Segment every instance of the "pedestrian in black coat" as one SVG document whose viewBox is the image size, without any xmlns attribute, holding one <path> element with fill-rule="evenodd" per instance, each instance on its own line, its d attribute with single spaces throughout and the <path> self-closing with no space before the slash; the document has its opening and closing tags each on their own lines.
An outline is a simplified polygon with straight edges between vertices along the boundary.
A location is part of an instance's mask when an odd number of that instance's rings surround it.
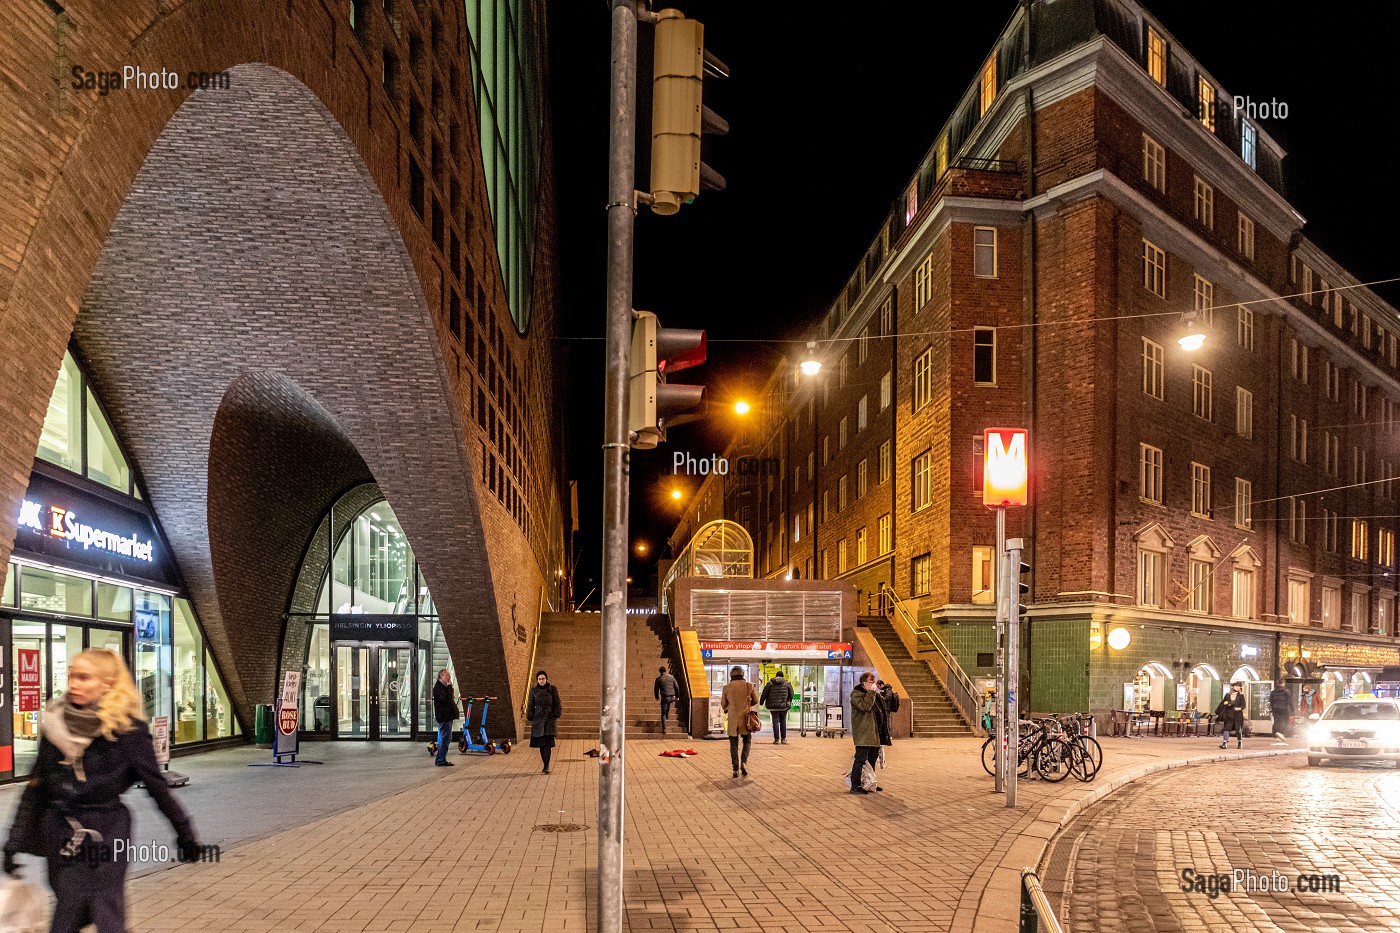
<svg viewBox="0 0 1400 933">
<path fill-rule="evenodd" d="M 559 693 L 553 684 L 549 683 L 546 672 L 538 671 L 536 679 L 536 685 L 531 688 L 527 705 L 526 717 L 531 723 L 531 746 L 540 750 L 544 774 L 550 774 L 549 766 L 557 732 L 556 722 L 562 714 Z"/>
<path fill-rule="evenodd" d="M 447 760 L 447 749 L 451 739 L 453 721 L 461 714 L 451 683 L 451 672 L 445 668 L 440 673 L 432 691 L 435 719 L 438 725 L 435 766 L 451 766 L 454 764 Z M 470 724 L 464 723 L 464 735 Z"/>
<path fill-rule="evenodd" d="M 1237 681 L 1231 684 L 1231 692 L 1223 698 L 1217 710 L 1223 726 L 1221 748 L 1227 748 L 1231 730 L 1236 732 L 1237 748 L 1242 748 L 1242 744 L 1246 699 L 1243 693 L 1243 682 Z"/>
<path fill-rule="evenodd" d="M 78 654 L 69 664 L 68 689 L 46 707 L 37 759 L 4 849 L 4 867 L 11 875 L 17 870 L 16 853 L 43 855 L 47 861 L 49 883 L 57 897 L 50 933 L 75 933 L 91 922 L 99 933 L 122 933 L 127 929 L 124 894 L 127 858 L 119 846 L 130 839 L 132 816 L 119 797 L 139 780 L 177 832 L 176 856 L 183 861 L 197 859 L 199 849 L 191 819 L 173 797 L 156 761 L 150 733 L 143 719 L 142 701 L 130 674 L 119 655 L 104 649 L 89 649 Z"/>
</svg>

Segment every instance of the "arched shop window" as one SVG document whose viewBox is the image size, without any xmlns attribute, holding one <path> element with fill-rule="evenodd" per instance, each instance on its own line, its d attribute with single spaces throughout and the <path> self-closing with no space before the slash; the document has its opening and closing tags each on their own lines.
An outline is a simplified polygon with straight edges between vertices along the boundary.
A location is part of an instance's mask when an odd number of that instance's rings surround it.
<svg viewBox="0 0 1400 933">
<path fill-rule="evenodd" d="M 282 650 L 283 668 L 302 659 L 302 730 L 325 737 L 356 738 L 377 737 L 361 719 L 355 689 L 364 689 L 364 679 L 377 677 L 348 646 L 352 643 L 396 643 L 415 671 L 409 689 L 398 688 L 399 705 L 385 719 L 383 706 L 376 730 L 390 722 L 395 736 L 433 730 L 431 687 L 438 670 L 453 668 L 432 596 L 396 514 L 375 484 L 367 483 L 345 493 L 322 519 L 304 558 L 292 596 Z"/>
<path fill-rule="evenodd" d="M 141 500 L 133 466 L 79 364 L 66 352 L 49 403 L 29 485 L 22 502 L 14 549 L 0 594 L 0 627 L 8 627 L 12 642 L 9 689 L 13 712 L 13 774 L 24 776 L 33 760 L 42 705 L 67 688 L 67 662 L 83 648 L 106 648 L 124 655 L 143 695 L 147 718 L 167 717 L 171 743 L 184 744 L 239 735 L 242 731 L 191 604 L 186 598 L 152 508 Z M 53 523 L 61 518 L 98 536 L 85 546 L 52 533 Z"/>
</svg>

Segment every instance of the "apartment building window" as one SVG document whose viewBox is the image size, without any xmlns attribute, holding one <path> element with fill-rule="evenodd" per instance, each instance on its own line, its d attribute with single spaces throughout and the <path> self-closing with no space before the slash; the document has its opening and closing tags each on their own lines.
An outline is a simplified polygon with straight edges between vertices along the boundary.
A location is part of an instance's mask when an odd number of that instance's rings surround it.
<svg viewBox="0 0 1400 933">
<path fill-rule="evenodd" d="M 1340 371 L 1336 365 L 1332 363 L 1330 359 L 1325 359 L 1324 364 L 1324 394 L 1330 400 L 1335 402 L 1340 400 Z"/>
<path fill-rule="evenodd" d="M 1367 560 L 1369 556 L 1369 526 L 1366 520 L 1353 518 L 1352 523 L 1351 548 L 1351 557 L 1358 560 Z"/>
<path fill-rule="evenodd" d="M 1351 483 L 1364 484 L 1368 481 L 1367 472 L 1367 450 L 1353 444 L 1351 462 Z"/>
<path fill-rule="evenodd" d="M 1336 435 L 1330 432 L 1324 432 L 1324 471 L 1331 476 L 1338 476 L 1340 471 L 1340 458 L 1339 454 L 1340 440 Z"/>
<path fill-rule="evenodd" d="M 1144 133 L 1142 139 L 1143 178 L 1152 188 L 1165 193 L 1166 181 L 1166 158 L 1164 148 L 1156 141 Z"/>
<path fill-rule="evenodd" d="M 1310 580 L 1296 578 L 1290 578 L 1288 584 L 1288 612 L 1290 623 L 1307 625 L 1310 617 Z"/>
<path fill-rule="evenodd" d="M 1394 531 L 1381 529 L 1378 532 L 1377 563 L 1387 567 L 1395 567 L 1394 554 Z"/>
<path fill-rule="evenodd" d="M 1239 619 L 1253 619 L 1255 602 L 1254 570 L 1248 568 L 1236 566 L 1232 573 L 1232 617 Z"/>
<path fill-rule="evenodd" d="M 1162 472 L 1163 466 L 1161 449 L 1145 444 L 1140 444 L 1140 497 L 1148 502 L 1162 504 Z"/>
<path fill-rule="evenodd" d="M 1345 313 L 1345 304 L 1340 294 L 1334 296 L 1332 305 L 1333 317 L 1333 323 L 1336 328 L 1340 329 L 1344 327 Z"/>
<path fill-rule="evenodd" d="M 927 553 L 911 558 L 911 596 L 927 595 L 930 589 L 931 573 L 931 555 Z"/>
<path fill-rule="evenodd" d="M 1323 584 L 1321 598 L 1321 617 L 1322 627 L 1330 629 L 1341 629 L 1341 591 L 1339 586 Z"/>
<path fill-rule="evenodd" d="M 1138 579 L 1138 604 L 1144 606 L 1161 607 L 1165 580 L 1165 552 L 1147 549 L 1139 546 Z"/>
<path fill-rule="evenodd" d="M 1210 614 L 1212 607 L 1212 593 L 1213 567 L 1209 560 L 1189 559 L 1188 578 L 1190 593 L 1189 607 L 1191 612 Z"/>
<path fill-rule="evenodd" d="M 1358 380 L 1354 379 L 1352 383 L 1353 388 L 1352 397 L 1352 411 L 1354 415 L 1365 416 L 1369 407 L 1368 403 L 1369 387 L 1362 383 Z"/>
<path fill-rule="evenodd" d="M 1313 274 L 1311 269 L 1306 263 L 1302 263 L 1302 283 L 1301 292 L 1306 304 L 1313 305 Z M 1293 259 L 1296 265 L 1296 253 Z"/>
<path fill-rule="evenodd" d="M 1153 398 L 1160 400 L 1164 398 L 1164 351 L 1162 346 L 1144 337 L 1143 342 L 1143 392 Z"/>
<path fill-rule="evenodd" d="M 1241 157 L 1252 170 L 1257 169 L 1257 135 L 1255 127 L 1246 121 L 1241 123 Z"/>
<path fill-rule="evenodd" d="M 1165 87 L 1167 82 L 1167 46 L 1166 41 L 1162 35 L 1148 26 L 1147 31 L 1147 68 L 1150 78 L 1160 86 Z"/>
<path fill-rule="evenodd" d="M 1321 508 L 1320 520 L 1321 524 L 1324 550 L 1330 553 L 1338 553 L 1338 531 L 1339 517 L 1337 512 Z"/>
<path fill-rule="evenodd" d="M 937 178 L 941 178 L 947 171 L 949 158 L 949 149 L 948 138 L 946 135 L 938 140 L 935 152 L 935 170 Z"/>
<path fill-rule="evenodd" d="M 916 270 L 915 283 L 915 311 L 920 310 L 932 297 L 932 287 L 933 257 L 931 251 L 920 264 Z"/>
<path fill-rule="evenodd" d="M 1234 522 L 1237 528 L 1252 529 L 1252 481 L 1237 477 L 1235 481 L 1235 511 Z"/>
<path fill-rule="evenodd" d="M 1351 606 L 1349 616 L 1349 627 L 1352 632 L 1366 632 L 1369 628 L 1369 592 L 1367 588 L 1353 586 L 1351 594 Z"/>
<path fill-rule="evenodd" d="M 1386 334 L 1387 353 L 1389 365 L 1393 368 L 1397 368 L 1397 345 L 1400 341 L 1395 334 Z"/>
<path fill-rule="evenodd" d="M 1213 211 L 1214 191 L 1213 186 L 1203 181 L 1199 176 L 1194 176 L 1194 202 L 1193 211 L 1195 220 L 1207 229 L 1213 229 Z"/>
<path fill-rule="evenodd" d="M 792 489 L 794 494 L 800 491 L 801 485 L 802 468 L 800 467 L 795 468 Z"/>
<path fill-rule="evenodd" d="M 1193 300 L 1193 307 L 1202 322 L 1213 327 L 1214 318 L 1213 283 L 1196 273 L 1194 277 Z"/>
<path fill-rule="evenodd" d="M 994 548 L 990 546 L 973 546 L 972 551 L 972 580 L 971 603 L 976 604 L 990 604 L 994 602 Z"/>
<path fill-rule="evenodd" d="M 1289 501 L 1290 510 L 1289 523 L 1290 540 L 1301 545 L 1306 544 L 1307 540 L 1307 512 L 1306 501 L 1290 496 Z"/>
<path fill-rule="evenodd" d="M 830 435 L 824 435 L 822 441 L 822 465 L 825 466 L 829 464 L 830 458 L 830 446 Z"/>
<path fill-rule="evenodd" d="M 798 515 L 794 517 L 794 523 L 793 540 L 794 544 L 800 543 L 802 532 L 802 515 Z"/>
<path fill-rule="evenodd" d="M 973 379 L 975 385 L 994 385 L 996 381 L 996 332 L 994 328 L 979 327 L 974 329 L 974 342 Z"/>
<path fill-rule="evenodd" d="M 860 337 L 856 342 L 857 346 L 857 364 L 864 364 L 868 357 L 869 347 L 871 340 L 870 328 L 867 324 Z"/>
<path fill-rule="evenodd" d="M 1392 636 L 1396 634 L 1394 628 L 1394 614 L 1395 596 L 1382 593 L 1377 602 L 1377 615 L 1375 633 Z"/>
<path fill-rule="evenodd" d="M 1308 421 L 1295 415 L 1290 415 L 1290 459 L 1303 463 L 1307 463 L 1308 433 Z"/>
<path fill-rule="evenodd" d="M 830 490 L 826 489 L 822 491 L 821 502 L 821 518 L 823 522 L 829 521 L 830 515 Z"/>
<path fill-rule="evenodd" d="M 1237 308 L 1237 342 L 1240 347 L 1252 352 L 1254 348 L 1254 323 L 1252 309 L 1240 304 Z"/>
<path fill-rule="evenodd" d="M 996 59 L 995 54 L 986 62 L 981 72 L 979 84 L 979 99 L 980 107 L 979 116 L 986 114 L 997 96 L 997 76 Z"/>
<path fill-rule="evenodd" d="M 881 306 L 879 317 L 881 336 L 890 336 L 893 332 L 893 299 L 887 299 Z"/>
<path fill-rule="evenodd" d="M 911 510 L 917 512 L 931 505 L 931 451 L 927 450 L 912 459 L 911 465 Z"/>
<path fill-rule="evenodd" d="M 1208 370 L 1198 365 L 1193 364 L 1193 412 L 1196 416 L 1208 421 L 1212 420 L 1213 410 L 1212 373 Z"/>
<path fill-rule="evenodd" d="M 829 550 L 824 547 L 821 552 L 820 565 L 821 563 L 821 575 L 823 579 L 830 579 L 830 573 Z"/>
<path fill-rule="evenodd" d="M 1250 391 L 1237 386 L 1236 427 L 1236 434 L 1247 439 L 1252 438 L 1253 395 Z"/>
<path fill-rule="evenodd" d="M 880 484 L 886 481 L 890 478 L 891 458 L 891 441 L 887 440 L 881 443 L 879 451 L 879 470 L 878 475 Z"/>
<path fill-rule="evenodd" d="M 877 530 L 879 554 L 882 556 L 888 553 L 892 550 L 891 530 L 891 517 L 887 512 L 878 519 Z"/>
<path fill-rule="evenodd" d="M 868 489 L 868 460 L 864 458 L 859 461 L 857 468 L 857 491 L 856 495 L 857 499 L 863 497 L 866 493 Z"/>
<path fill-rule="evenodd" d="M 868 425 L 868 396 L 863 395 L 858 401 L 857 408 L 857 425 L 856 429 L 858 433 L 866 429 Z"/>
<path fill-rule="evenodd" d="M 1161 298 L 1166 298 L 1166 281 L 1165 276 L 1166 256 L 1165 252 L 1149 241 L 1144 238 L 1143 243 L 1143 287 Z"/>
<path fill-rule="evenodd" d="M 880 388 L 880 410 L 882 411 L 889 407 L 891 403 L 892 391 L 892 373 L 888 371 L 881 377 Z"/>
<path fill-rule="evenodd" d="M 1381 401 L 1381 420 L 1384 430 L 1387 434 L 1394 433 L 1396 421 L 1395 414 L 1395 404 L 1391 399 L 1383 397 Z"/>
<path fill-rule="evenodd" d="M 847 567 L 847 539 L 842 538 L 838 540 L 836 547 L 838 568 L 838 574 L 846 573 Z"/>
<path fill-rule="evenodd" d="M 1213 134 L 1216 129 L 1216 91 L 1214 85 L 1202 76 L 1198 76 L 1198 118 L 1202 125 Z"/>
<path fill-rule="evenodd" d="M 974 227 L 974 276 L 984 278 L 996 278 L 998 274 L 997 239 L 997 229 L 993 227 L 979 227 Z"/>
<path fill-rule="evenodd" d="M 815 451 L 807 453 L 807 477 L 809 481 L 814 480 L 815 470 Z"/>
<path fill-rule="evenodd" d="M 862 527 L 858 529 L 856 537 L 856 545 L 855 566 L 861 566 L 867 561 L 867 527 Z"/>
<path fill-rule="evenodd" d="M 914 365 L 913 392 L 913 411 L 917 413 L 929 404 L 932 398 L 932 349 L 928 348 L 916 359 Z"/>
<path fill-rule="evenodd" d="M 1244 258 L 1251 261 L 1255 260 L 1255 226 L 1253 221 L 1241 212 L 1238 216 L 1238 241 L 1237 245 L 1238 251 Z"/>
<path fill-rule="evenodd" d="M 1293 377 L 1305 384 L 1309 384 L 1309 366 L 1310 348 L 1303 344 L 1295 338 L 1290 338 L 1291 356 L 1291 372 Z"/>
<path fill-rule="evenodd" d="M 838 514 L 846 509 L 848 502 L 848 475 L 844 474 L 838 479 L 838 489 L 837 508 Z"/>
<path fill-rule="evenodd" d="M 1350 325 L 1350 332 L 1353 337 L 1358 337 L 1361 312 L 1354 304 L 1351 308 Z"/>
<path fill-rule="evenodd" d="M 1208 466 L 1193 462 L 1191 466 L 1192 474 L 1192 513 L 1198 517 L 1211 518 L 1211 472 Z"/>
</svg>

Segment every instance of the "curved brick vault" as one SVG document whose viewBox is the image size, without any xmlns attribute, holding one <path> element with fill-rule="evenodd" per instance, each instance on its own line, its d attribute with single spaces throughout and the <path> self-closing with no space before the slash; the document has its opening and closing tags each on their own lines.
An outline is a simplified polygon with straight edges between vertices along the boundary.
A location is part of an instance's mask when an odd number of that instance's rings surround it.
<svg viewBox="0 0 1400 933">
<path fill-rule="evenodd" d="M 241 713 L 273 695 L 282 619 L 299 559 L 321 515 L 341 490 L 372 477 L 393 503 L 440 608 L 449 649 L 470 687 L 510 696 L 495 602 L 480 597 L 492 589 L 471 471 L 426 304 L 403 244 L 349 140 L 313 95 L 288 75 L 266 65 L 235 67 L 231 90 L 197 93 L 174 115 L 151 150 L 108 234 L 73 332 L 85 364 L 137 463 L 216 653 L 230 677 Z"/>
</svg>

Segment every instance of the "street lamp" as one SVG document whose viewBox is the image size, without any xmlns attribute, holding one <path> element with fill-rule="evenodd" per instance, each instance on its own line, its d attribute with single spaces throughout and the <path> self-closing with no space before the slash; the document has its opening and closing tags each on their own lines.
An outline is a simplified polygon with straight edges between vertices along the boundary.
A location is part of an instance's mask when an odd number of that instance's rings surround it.
<svg viewBox="0 0 1400 933">
<path fill-rule="evenodd" d="M 1204 343 L 1206 335 L 1200 323 L 1199 314 L 1195 309 L 1183 314 L 1183 323 L 1186 329 L 1184 334 L 1178 340 L 1179 345 L 1186 351 L 1194 351 L 1199 349 Z"/>
<path fill-rule="evenodd" d="M 682 497 L 682 492 L 678 489 L 673 489 L 670 494 L 670 497 L 674 500 L 680 500 Z"/>
<path fill-rule="evenodd" d="M 644 543 L 639 543 L 636 545 L 636 549 L 639 554 L 644 554 L 648 551 L 648 546 Z"/>
<path fill-rule="evenodd" d="M 735 403 L 734 408 L 735 413 L 742 416 L 747 414 L 751 409 L 749 404 L 745 400 L 740 400 Z"/>
<path fill-rule="evenodd" d="M 800 368 L 803 374 L 809 376 L 814 376 L 818 374 L 822 368 L 822 364 L 820 360 L 816 358 L 816 351 L 817 345 L 815 341 L 807 342 L 808 358 L 800 364 Z"/>
</svg>

